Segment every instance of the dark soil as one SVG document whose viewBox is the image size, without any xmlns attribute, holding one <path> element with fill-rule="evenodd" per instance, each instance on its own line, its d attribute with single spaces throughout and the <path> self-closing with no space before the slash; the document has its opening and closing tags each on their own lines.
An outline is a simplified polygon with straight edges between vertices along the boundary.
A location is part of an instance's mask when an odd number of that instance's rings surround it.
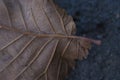
<svg viewBox="0 0 120 80">
<path fill-rule="evenodd" d="M 90 53 L 87 59 L 82 61 L 77 61 L 75 70 L 73 70 L 66 80 L 120 80 L 120 0 L 56 0 L 56 3 L 60 5 L 62 7 L 67 10 L 68 14 L 72 15 L 77 26 L 77 31 L 76 35 L 90 37 L 90 38 L 102 40 L 102 45 L 100 46 L 93 45 L 93 47 L 91 51 L 90 49 Z"/>
</svg>

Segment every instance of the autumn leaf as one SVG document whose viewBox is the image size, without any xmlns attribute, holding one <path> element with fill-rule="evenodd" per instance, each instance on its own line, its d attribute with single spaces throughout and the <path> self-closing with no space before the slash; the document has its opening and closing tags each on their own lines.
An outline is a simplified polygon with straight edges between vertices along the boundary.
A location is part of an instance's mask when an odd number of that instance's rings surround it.
<svg viewBox="0 0 120 80">
<path fill-rule="evenodd" d="M 64 10 L 60 8 L 51 0 L 0 0 L 0 80 L 63 80 L 68 73 L 69 70 L 74 68 L 75 63 L 75 59 L 82 59 L 86 58 L 88 54 L 88 50 L 90 49 L 91 43 L 100 44 L 100 42 L 98 41 L 82 37 L 79 37 L 75 36 L 76 29 L 75 24 L 73 21 L 72 17 L 67 15 L 67 14 Z"/>
</svg>

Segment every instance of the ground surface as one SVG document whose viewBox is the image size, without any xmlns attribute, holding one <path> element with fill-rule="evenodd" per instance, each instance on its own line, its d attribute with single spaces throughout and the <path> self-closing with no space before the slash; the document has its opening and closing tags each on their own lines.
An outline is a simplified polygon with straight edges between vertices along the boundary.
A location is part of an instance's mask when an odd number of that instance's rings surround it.
<svg viewBox="0 0 120 80">
<path fill-rule="evenodd" d="M 87 59 L 82 61 L 77 61 L 77 64 L 75 70 L 73 70 L 66 80 L 120 80 L 120 0 L 56 0 L 56 4 L 57 3 L 62 7 L 66 9 L 69 14 L 73 16 L 75 23 L 76 21 L 77 29 L 77 35 L 80 35 L 102 40 L 102 45 L 100 46 L 96 46 L 94 45 Z"/>
</svg>

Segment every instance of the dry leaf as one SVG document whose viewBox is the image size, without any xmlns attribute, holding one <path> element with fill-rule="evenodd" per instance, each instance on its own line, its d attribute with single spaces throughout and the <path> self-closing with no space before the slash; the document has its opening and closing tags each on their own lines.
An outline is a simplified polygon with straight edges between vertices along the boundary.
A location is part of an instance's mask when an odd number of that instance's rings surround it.
<svg viewBox="0 0 120 80">
<path fill-rule="evenodd" d="M 67 75 L 69 70 L 73 68 L 74 68 L 75 63 L 74 59 L 81 59 L 85 58 L 88 54 L 88 49 L 90 49 L 90 44 L 91 42 L 98 43 L 100 43 L 99 42 L 89 39 L 81 37 L 74 36 L 75 32 L 75 25 L 72 19 L 72 17 L 68 16 L 65 11 L 54 4 L 52 0 L 0 0 L 0 52 L 0 80 L 63 80 L 63 78 Z"/>
</svg>

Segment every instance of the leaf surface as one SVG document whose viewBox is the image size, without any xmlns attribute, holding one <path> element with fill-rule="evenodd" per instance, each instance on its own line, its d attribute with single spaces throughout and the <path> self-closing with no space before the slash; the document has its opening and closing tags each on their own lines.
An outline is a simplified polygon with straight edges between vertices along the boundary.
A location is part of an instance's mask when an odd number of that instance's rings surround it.
<svg viewBox="0 0 120 80">
<path fill-rule="evenodd" d="M 72 17 L 68 16 L 66 12 L 55 4 L 54 4 L 52 0 L 0 0 L 0 80 L 63 80 L 68 73 L 70 69 L 74 68 L 75 63 L 74 59 L 81 59 L 85 58 L 88 54 L 88 50 L 90 49 L 90 42 L 99 43 L 93 40 L 81 37 L 74 36 L 75 32 L 75 25 L 73 21 Z"/>
</svg>

